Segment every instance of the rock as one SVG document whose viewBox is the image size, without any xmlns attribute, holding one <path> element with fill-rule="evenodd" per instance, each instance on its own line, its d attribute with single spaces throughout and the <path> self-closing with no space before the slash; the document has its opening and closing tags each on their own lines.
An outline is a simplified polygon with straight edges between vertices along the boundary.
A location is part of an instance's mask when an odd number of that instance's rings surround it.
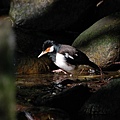
<svg viewBox="0 0 120 120">
<path fill-rule="evenodd" d="M 72 44 L 73 40 L 78 36 L 78 34 L 92 24 L 93 24 L 96 18 L 94 17 L 96 13 L 95 11 L 96 9 L 96 5 L 99 0 L 95 1 L 87 0 L 75 0 L 77 1 L 71 0 L 68 1 L 64 0 L 35 0 L 33 1 L 29 0 L 23 1 L 25 0 L 12 0 L 11 4 L 10 13 L 11 18 L 15 24 L 14 25 L 14 29 L 16 34 L 17 44 L 17 49 L 26 55 L 31 55 L 35 56 L 37 53 L 38 55 L 41 50 L 41 46 L 45 40 L 50 39 L 52 39 L 56 41 L 65 43 L 70 44 Z"/>
<path fill-rule="evenodd" d="M 109 115 L 119 115 L 120 113 L 120 101 L 119 103 L 120 99 L 119 93 L 120 91 L 120 78 L 115 79 L 115 77 L 112 81 L 111 79 L 111 82 L 97 91 L 97 92 L 92 95 L 84 105 L 80 111 L 79 115 L 80 114 L 85 114 L 83 115 L 87 114 L 85 115 L 89 114 L 98 115 L 104 114 Z"/>
<path fill-rule="evenodd" d="M 90 25 L 91 24 L 101 17 L 103 17 L 112 13 L 114 13 L 120 11 L 119 4 L 120 6 L 120 4 L 119 0 L 111 1 L 113 0 L 105 1 L 101 2 L 101 0 L 89 1 L 91 0 L 79 0 L 73 1 L 75 0 L 69 0 L 69 2 L 65 0 L 41 0 L 35 0 L 33 1 L 29 0 L 23 1 L 25 0 L 12 0 L 11 4 L 10 15 L 15 23 L 15 24 L 19 26 L 23 26 L 24 24 L 24 28 L 29 28 L 32 30 L 31 28 L 44 31 L 48 30 L 55 31 L 60 31 L 69 28 L 68 30 L 70 30 L 72 27 L 72 30 L 79 31 L 84 26 Z M 101 4 L 98 3 L 102 2 L 101 3 Z M 97 17 L 97 18 L 95 17 L 96 15 Z M 32 23 L 32 27 L 31 25 Z"/>
<path fill-rule="evenodd" d="M 49 30 L 54 31 L 59 31 L 64 30 L 70 26 L 68 25 L 71 25 L 78 20 L 81 15 L 83 15 L 82 18 L 87 17 L 83 14 L 87 14 L 87 15 L 89 14 L 85 13 L 90 11 L 92 16 L 94 13 L 95 6 L 99 0 L 95 1 L 95 2 L 88 0 L 79 0 L 73 1 L 75 0 L 69 0 L 69 2 L 65 0 L 44 0 L 35 0 L 33 1 L 29 0 L 23 1 L 25 0 L 12 0 L 11 4 L 10 15 L 15 23 L 16 25 L 29 29 L 29 27 L 32 31 L 32 28 L 36 30 L 47 31 Z"/>
<path fill-rule="evenodd" d="M 116 13 L 109 16 L 105 17 L 94 24 L 89 28 L 79 35 L 75 40 L 72 45 L 75 47 L 76 47 L 85 53 L 86 53 L 89 58 L 98 65 L 103 68 L 106 68 L 113 64 L 113 62 L 114 62 L 120 59 L 120 33 L 120 13 Z"/>
<path fill-rule="evenodd" d="M 80 84 L 82 85 L 79 85 L 72 87 L 68 89 L 68 88 L 63 89 L 63 91 L 61 91 L 55 95 L 51 95 L 53 96 L 49 95 L 48 96 L 46 95 L 42 96 L 40 95 L 34 100 L 34 104 L 38 106 L 47 106 L 55 108 L 61 109 L 69 113 L 71 117 L 74 113 L 75 115 L 81 107 L 90 96 L 91 95 L 90 90 L 87 86 Z"/>
</svg>

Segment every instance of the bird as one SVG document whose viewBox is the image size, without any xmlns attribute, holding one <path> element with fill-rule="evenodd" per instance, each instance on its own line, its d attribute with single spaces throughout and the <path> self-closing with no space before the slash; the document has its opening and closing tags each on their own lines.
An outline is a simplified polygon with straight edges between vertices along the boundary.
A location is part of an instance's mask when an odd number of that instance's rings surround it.
<svg viewBox="0 0 120 120">
<path fill-rule="evenodd" d="M 79 65 L 88 65 L 93 68 L 94 68 L 94 69 L 96 73 L 100 73 L 101 70 L 100 67 L 91 61 L 90 60 L 85 53 L 84 53 L 78 49 L 72 46 L 65 44 L 60 44 L 52 40 L 47 40 L 43 43 L 42 48 L 42 52 L 38 55 L 38 59 L 39 58 L 44 55 L 47 54 L 53 62 L 58 68 L 60 68 L 61 71 L 64 71 L 65 75 L 67 73 L 73 73 L 74 70 L 78 68 Z"/>
</svg>

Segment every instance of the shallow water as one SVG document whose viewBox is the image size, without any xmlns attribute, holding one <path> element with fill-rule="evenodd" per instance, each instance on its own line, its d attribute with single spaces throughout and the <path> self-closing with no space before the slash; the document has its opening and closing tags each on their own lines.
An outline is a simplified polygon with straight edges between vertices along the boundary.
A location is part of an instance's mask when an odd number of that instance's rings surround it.
<svg viewBox="0 0 120 120">
<path fill-rule="evenodd" d="M 19 114 L 18 114 L 20 119 L 22 115 L 23 116 L 24 116 L 26 120 L 26 113 L 29 113 L 27 114 L 30 118 L 31 115 L 32 119 L 31 120 L 44 120 L 48 119 L 49 120 L 53 119 L 57 120 L 67 120 L 71 119 L 67 113 L 58 109 L 54 108 L 45 108 L 47 107 L 41 108 L 42 106 L 34 106 L 34 104 L 33 104 L 36 97 L 37 96 L 41 94 L 42 96 L 44 93 L 45 97 L 47 95 L 48 98 L 54 95 L 56 95 L 64 91 L 64 90 L 73 88 L 75 86 L 83 84 L 87 84 L 89 88 L 92 88 L 93 92 L 99 89 L 103 86 L 109 83 L 110 80 L 114 78 L 120 78 L 120 72 L 118 71 L 115 71 L 111 72 L 105 72 L 102 76 L 100 75 L 88 74 L 76 75 L 71 76 L 69 75 L 52 73 L 46 74 L 38 74 L 20 75 L 22 74 L 16 75 L 17 99 L 17 110 Z M 86 117 L 82 119 L 90 120 L 88 119 L 95 120 L 89 117 Z M 51 109 L 55 109 L 52 112 L 51 114 Z M 33 119 L 33 116 L 37 118 L 35 118 Z M 37 108 L 39 107 L 39 111 Z M 98 117 L 97 117 L 98 119 L 100 118 Z M 76 119 L 77 118 L 73 119 L 76 120 Z M 105 117 L 100 117 L 103 118 Z M 22 113 L 24 114 L 21 114 Z M 53 117 L 50 117 L 51 116 Z M 60 117 L 61 116 L 63 117 Z"/>
<path fill-rule="evenodd" d="M 119 71 L 115 71 L 107 72 L 106 70 L 105 74 L 102 75 L 104 76 L 91 74 L 85 75 L 80 75 L 76 76 L 76 75 L 71 76 L 68 74 L 69 75 L 61 74 L 52 73 L 42 74 L 28 74 L 30 75 L 22 74 L 24 75 L 20 74 L 16 75 L 16 84 L 19 85 L 28 86 L 32 86 L 37 84 L 37 85 L 39 84 L 48 85 L 52 83 L 53 82 L 57 82 L 55 83 L 59 82 L 58 83 L 66 79 L 75 80 L 77 79 L 81 81 L 80 82 L 84 81 L 83 82 L 87 81 L 86 82 L 90 80 L 99 80 L 103 79 L 104 80 L 108 80 L 113 78 L 117 78 L 120 77 L 120 73 Z"/>
</svg>

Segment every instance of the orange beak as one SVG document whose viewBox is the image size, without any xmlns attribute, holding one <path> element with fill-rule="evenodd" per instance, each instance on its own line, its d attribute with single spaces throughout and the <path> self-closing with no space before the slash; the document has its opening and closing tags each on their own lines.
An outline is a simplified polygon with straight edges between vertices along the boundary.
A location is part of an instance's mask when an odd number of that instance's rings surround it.
<svg viewBox="0 0 120 120">
<path fill-rule="evenodd" d="M 50 51 L 50 47 L 48 48 L 44 51 L 42 51 L 40 55 L 37 57 L 39 58 Z"/>
</svg>

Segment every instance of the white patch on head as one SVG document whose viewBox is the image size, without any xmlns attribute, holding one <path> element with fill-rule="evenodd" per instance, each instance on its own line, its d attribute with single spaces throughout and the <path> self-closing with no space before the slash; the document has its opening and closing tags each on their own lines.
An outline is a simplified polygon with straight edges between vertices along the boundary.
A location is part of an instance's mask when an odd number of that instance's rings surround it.
<svg viewBox="0 0 120 120">
<path fill-rule="evenodd" d="M 49 52 L 53 52 L 54 50 L 54 46 L 52 46 L 51 45 L 50 50 Z"/>
<path fill-rule="evenodd" d="M 68 72 L 72 71 L 75 67 L 75 65 L 73 65 L 66 63 L 66 60 L 64 55 L 57 53 L 56 56 L 56 61 L 54 63 L 60 68 Z"/>
<path fill-rule="evenodd" d="M 65 57 L 68 58 L 75 59 L 67 53 L 65 53 Z"/>
</svg>

